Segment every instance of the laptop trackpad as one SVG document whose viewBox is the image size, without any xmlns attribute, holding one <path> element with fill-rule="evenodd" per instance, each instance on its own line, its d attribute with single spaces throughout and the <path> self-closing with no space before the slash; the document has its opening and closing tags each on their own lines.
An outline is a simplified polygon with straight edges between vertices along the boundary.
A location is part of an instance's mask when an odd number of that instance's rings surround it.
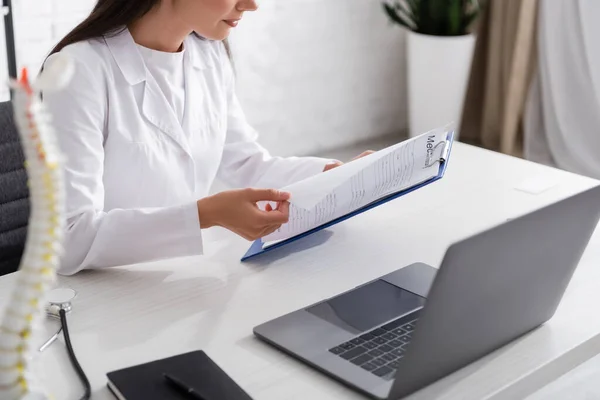
<svg viewBox="0 0 600 400">
<path fill-rule="evenodd" d="M 420 308 L 425 304 L 425 298 L 419 296 L 383 280 L 379 279 L 306 309 L 310 313 L 331 323 L 351 333 L 356 334 L 369 330 L 377 326 Z"/>
</svg>

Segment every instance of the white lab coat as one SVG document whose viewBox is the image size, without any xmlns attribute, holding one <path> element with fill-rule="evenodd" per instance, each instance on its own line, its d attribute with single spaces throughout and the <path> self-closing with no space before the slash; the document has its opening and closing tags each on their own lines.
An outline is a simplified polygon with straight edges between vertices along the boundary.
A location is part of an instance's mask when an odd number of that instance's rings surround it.
<svg viewBox="0 0 600 400">
<path fill-rule="evenodd" d="M 119 35 L 80 42 L 62 49 L 75 61 L 75 75 L 64 91 L 44 94 L 44 101 L 52 114 L 60 146 L 67 159 L 65 164 L 67 225 L 64 254 L 59 273 L 72 274 L 82 269 L 129 264 L 173 257 L 198 255 L 203 253 L 202 235 L 195 201 L 207 195 L 215 177 L 234 187 L 279 187 L 321 172 L 329 160 L 317 158 L 273 157 L 256 142 L 257 135 L 247 122 L 234 92 L 234 75 L 222 43 L 210 41 L 191 35 L 185 40 L 185 110 L 183 124 L 179 122 L 156 82 L 148 72 L 129 31 L 125 29 Z M 56 58 L 51 55 L 45 65 Z"/>
</svg>

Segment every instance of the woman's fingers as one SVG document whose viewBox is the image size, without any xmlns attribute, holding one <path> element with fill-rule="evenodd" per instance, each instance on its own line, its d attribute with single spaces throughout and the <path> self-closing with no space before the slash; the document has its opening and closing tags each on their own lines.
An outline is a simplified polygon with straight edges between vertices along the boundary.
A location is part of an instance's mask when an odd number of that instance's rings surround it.
<svg viewBox="0 0 600 400">
<path fill-rule="evenodd" d="M 276 231 L 280 228 L 281 225 L 279 224 L 275 224 L 277 225 L 272 225 L 266 228 L 265 229 L 261 234 L 261 238 L 262 237 L 266 236 Z"/>
<path fill-rule="evenodd" d="M 274 208 L 271 204 L 272 203 L 267 203 L 266 207 L 265 208 L 266 211 L 275 211 L 280 209 L 282 202 L 277 202 Z"/>
<path fill-rule="evenodd" d="M 324 167 L 323 172 L 326 172 L 330 170 L 338 167 L 344 164 L 344 163 L 340 161 L 337 161 L 329 163 Z"/>
<path fill-rule="evenodd" d="M 343 162 L 335 162 L 326 165 L 323 171 L 325 172 L 332 169 L 336 168 L 344 164 Z M 351 160 L 349 161 L 353 161 L 369 155 L 375 153 L 375 151 L 369 150 L 367 150 L 355 157 Z"/>
<path fill-rule="evenodd" d="M 254 215 L 250 224 L 247 229 L 242 232 L 237 232 L 246 239 L 252 241 L 261 238 L 274 232 L 281 227 L 282 224 L 288 222 L 289 216 L 289 202 L 283 201 L 277 203 L 276 209 L 268 203 L 263 211 L 257 208 L 253 210 Z"/>
<path fill-rule="evenodd" d="M 260 211 L 261 226 L 265 226 L 270 225 L 287 223 L 289 218 L 289 203 L 285 201 L 284 202 L 280 202 L 278 207 L 274 211 L 273 209 L 264 211 Z"/>
<path fill-rule="evenodd" d="M 375 153 L 375 151 L 369 150 L 363 152 L 351 160 L 361 159 L 359 158 L 361 158 L 369 155 Z"/>
<path fill-rule="evenodd" d="M 281 191 L 274 189 L 245 189 L 245 190 L 250 201 L 254 202 L 265 201 L 275 201 L 273 202 L 282 201 L 287 201 L 290 197 L 290 193 Z"/>
<path fill-rule="evenodd" d="M 287 217 L 285 218 L 289 218 L 289 209 L 290 203 L 286 201 L 284 202 L 279 203 L 277 210 L 278 211 L 282 213 Z M 287 221 L 288 220 L 284 221 L 287 222 Z"/>
<path fill-rule="evenodd" d="M 260 228 L 257 228 L 236 232 L 246 240 L 253 241 L 259 239 L 268 235 L 274 232 L 281 227 L 282 224 L 276 223 L 278 224 L 273 224 L 265 226 Z"/>
</svg>

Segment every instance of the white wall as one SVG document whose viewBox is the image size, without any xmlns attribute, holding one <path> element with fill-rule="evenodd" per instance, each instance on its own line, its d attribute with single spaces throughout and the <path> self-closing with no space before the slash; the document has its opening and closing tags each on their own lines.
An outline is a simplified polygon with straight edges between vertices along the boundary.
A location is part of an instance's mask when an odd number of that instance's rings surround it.
<svg viewBox="0 0 600 400">
<path fill-rule="evenodd" d="M 44 58 L 54 44 L 87 15 L 95 3 L 95 0 L 18 0 L 13 1 L 17 59 L 20 68 L 24 66 L 37 73 Z"/>
<path fill-rule="evenodd" d="M 260 3 L 261 8 L 258 12 L 247 14 L 231 38 L 238 72 L 239 94 L 250 120 L 261 135 L 261 141 L 269 149 L 280 154 L 309 153 L 387 134 L 404 133 L 407 126 L 404 48 L 404 36 L 399 28 L 388 23 L 378 0 L 265 0 Z"/>
<path fill-rule="evenodd" d="M 260 141 L 274 153 L 285 155 L 311 153 L 387 134 L 403 133 L 406 129 L 404 36 L 398 27 L 389 24 L 383 14 L 379 0 L 262 0 L 259 12 L 247 14 L 231 38 L 238 76 L 238 92 L 249 119 L 260 135 Z M 16 0 L 15 16 L 18 63 L 37 71 L 44 57 L 53 44 L 86 15 L 94 4 L 95 0 Z"/>
<path fill-rule="evenodd" d="M 13 0 L 13 20 L 18 67 L 18 74 L 22 67 L 27 67 L 30 73 L 37 73 L 46 55 L 55 43 L 87 15 L 95 3 L 95 0 Z M 0 77 L 3 81 L 0 87 L 0 101 L 8 100 L 8 91 L 5 83 L 8 76 L 6 61 L 6 56 L 3 18 L 0 22 Z"/>
<path fill-rule="evenodd" d="M 9 100 L 10 96 L 8 86 L 7 84 L 8 80 L 8 66 L 6 58 L 6 46 L 4 32 L 4 18 L 0 12 L 0 102 Z"/>
</svg>

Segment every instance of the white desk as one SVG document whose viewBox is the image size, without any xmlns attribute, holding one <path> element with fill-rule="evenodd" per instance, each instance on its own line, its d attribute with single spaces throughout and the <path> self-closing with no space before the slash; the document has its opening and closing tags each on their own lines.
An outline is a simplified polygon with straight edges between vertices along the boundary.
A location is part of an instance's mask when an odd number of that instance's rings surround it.
<svg viewBox="0 0 600 400">
<path fill-rule="evenodd" d="M 438 266 L 448 245 L 452 242 L 510 218 L 598 184 L 592 180 L 456 143 L 446 177 L 441 181 L 271 254 L 254 263 L 243 264 L 238 261 L 249 244 L 226 231 L 213 231 L 204 257 L 162 261 L 146 265 L 85 272 L 73 277 L 60 277 L 60 285 L 72 287 L 79 291 L 70 320 L 75 349 L 92 382 L 94 399 L 112 399 L 105 385 L 108 371 L 196 349 L 205 349 L 255 400 L 364 398 L 345 387 L 264 344 L 251 335 L 253 326 L 283 314 L 321 300 L 416 261 Z M 412 399 L 494 399 L 523 397 L 600 352 L 600 321 L 597 310 L 600 299 L 600 232 L 598 228 L 554 318 L 532 333 L 414 395 Z M 58 399 L 75 399 L 82 393 L 69 364 L 62 343 L 55 343 L 42 357 L 49 383 Z M 532 176 L 556 182 L 556 186 L 540 194 L 531 194 L 513 189 L 516 184 Z M 0 278 L 0 307 L 4 305 L 15 276 Z"/>
</svg>

